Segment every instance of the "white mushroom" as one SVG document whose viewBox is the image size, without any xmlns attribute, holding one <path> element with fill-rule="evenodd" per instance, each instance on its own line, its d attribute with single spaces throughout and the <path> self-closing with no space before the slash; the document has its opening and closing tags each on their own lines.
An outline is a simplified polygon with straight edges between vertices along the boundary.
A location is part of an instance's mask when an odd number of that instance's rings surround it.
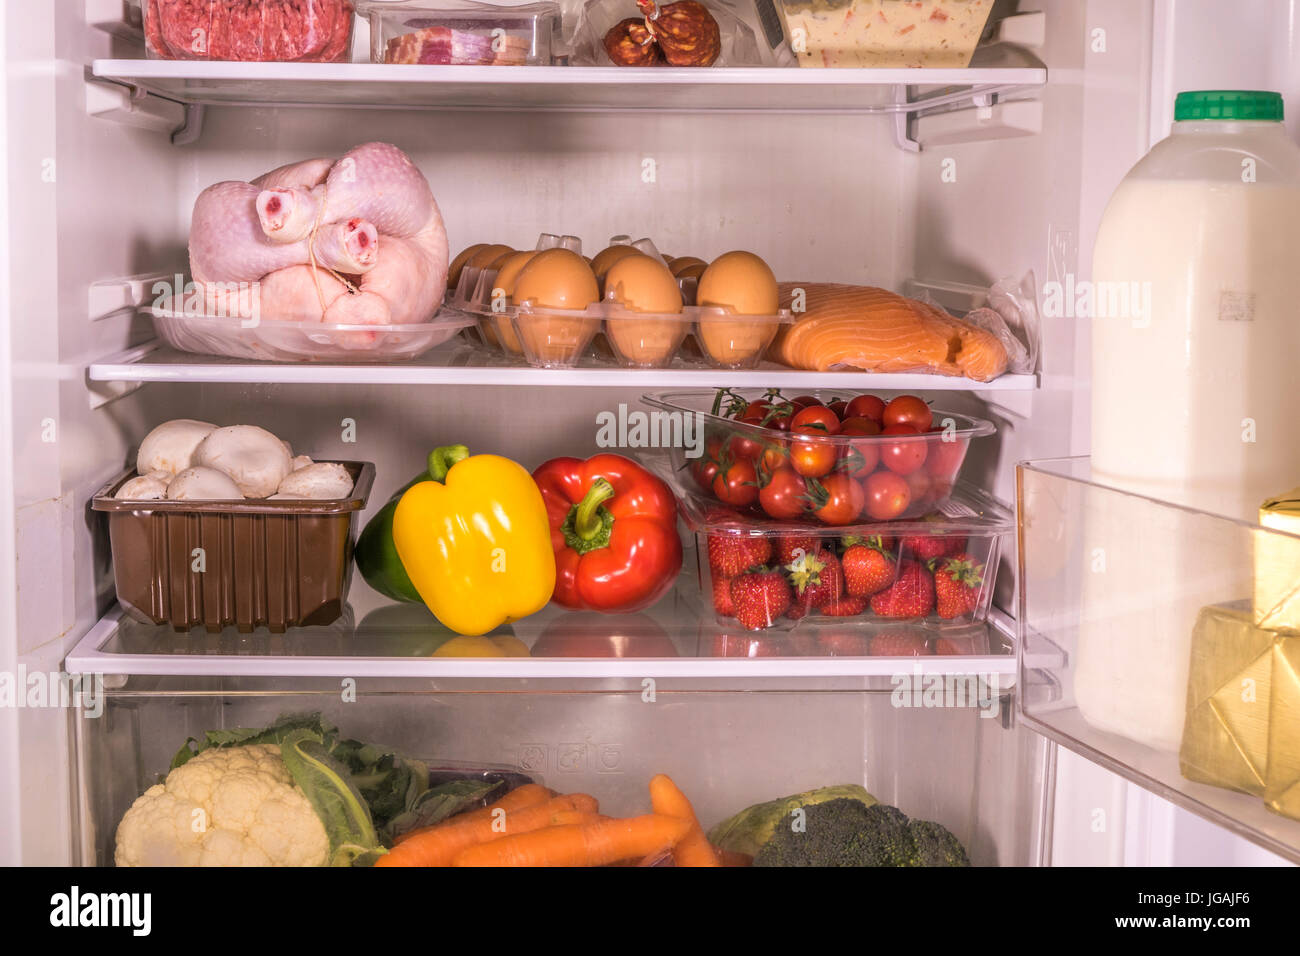
<svg viewBox="0 0 1300 956">
<path fill-rule="evenodd" d="M 185 419 L 179 419 L 166 422 L 154 428 L 142 441 L 137 456 L 137 472 L 143 476 L 156 471 L 164 471 L 173 476 L 194 465 L 192 456 L 196 448 L 217 426 L 209 423 Z"/>
<path fill-rule="evenodd" d="M 114 497 L 118 499 L 139 500 L 160 500 L 166 498 L 168 484 L 172 477 L 168 472 L 155 472 L 148 475 L 135 477 L 128 480 L 119 488 Z"/>
<path fill-rule="evenodd" d="M 173 479 L 167 488 L 167 498 L 174 500 L 230 500 L 243 498 L 239 488 L 227 474 L 209 467 L 197 466 L 184 471 Z"/>
<path fill-rule="evenodd" d="M 352 490 L 353 482 L 345 467 L 337 463 L 315 463 L 293 471 L 281 483 L 274 498 L 321 499 L 337 499 L 346 497 Z"/>
<path fill-rule="evenodd" d="M 281 482 L 289 473 L 291 457 L 282 442 L 274 435 L 260 427 L 248 425 L 237 425 L 215 429 L 200 444 L 194 454 L 194 463 L 221 471 L 230 477 L 247 498 L 265 498 L 275 493 Z"/>
</svg>

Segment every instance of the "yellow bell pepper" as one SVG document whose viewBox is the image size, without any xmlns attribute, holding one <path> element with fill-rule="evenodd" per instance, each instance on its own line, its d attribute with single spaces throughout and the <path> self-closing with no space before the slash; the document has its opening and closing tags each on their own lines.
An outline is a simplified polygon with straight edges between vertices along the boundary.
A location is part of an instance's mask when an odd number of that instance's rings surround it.
<svg viewBox="0 0 1300 956">
<path fill-rule="evenodd" d="M 528 471 L 514 461 L 495 455 L 470 456 L 465 445 L 436 449 L 429 457 L 429 480 L 416 483 L 402 495 L 393 518 L 393 542 L 404 569 L 427 607 L 446 627 L 462 635 L 480 636 L 507 622 L 535 613 L 549 602 L 555 585 L 556 567 L 547 513 L 541 494 Z"/>
</svg>

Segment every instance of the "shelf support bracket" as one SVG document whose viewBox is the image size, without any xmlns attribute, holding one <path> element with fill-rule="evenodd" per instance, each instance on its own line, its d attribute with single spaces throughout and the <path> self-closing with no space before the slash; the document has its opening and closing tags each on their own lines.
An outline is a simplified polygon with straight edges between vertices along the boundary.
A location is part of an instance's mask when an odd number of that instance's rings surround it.
<svg viewBox="0 0 1300 956">
<path fill-rule="evenodd" d="M 171 143 L 175 146 L 184 146 L 193 144 L 200 138 L 203 130 L 205 111 L 205 106 L 201 104 L 190 103 L 185 105 L 185 119 L 184 124 L 171 133 Z"/>
<path fill-rule="evenodd" d="M 922 149 L 919 143 L 911 137 L 909 128 L 912 112 L 908 95 L 908 88 L 904 85 L 895 86 L 894 99 L 903 106 L 893 114 L 893 132 L 895 145 L 906 152 L 917 153 Z"/>
</svg>

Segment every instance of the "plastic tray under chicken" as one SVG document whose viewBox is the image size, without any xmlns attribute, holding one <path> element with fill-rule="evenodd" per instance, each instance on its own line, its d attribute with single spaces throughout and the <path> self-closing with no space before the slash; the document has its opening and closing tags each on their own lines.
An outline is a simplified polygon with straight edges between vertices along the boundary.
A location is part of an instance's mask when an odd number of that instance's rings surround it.
<svg viewBox="0 0 1300 956">
<path fill-rule="evenodd" d="M 475 319 L 453 310 L 442 310 L 428 323 L 401 325 L 342 325 L 311 322 L 289 322 L 266 319 L 253 323 L 239 317 L 209 316 L 171 310 L 164 304 L 145 307 L 142 311 L 151 317 L 158 336 L 171 347 L 184 352 L 270 362 L 383 363 L 415 359 L 475 324 Z"/>
</svg>

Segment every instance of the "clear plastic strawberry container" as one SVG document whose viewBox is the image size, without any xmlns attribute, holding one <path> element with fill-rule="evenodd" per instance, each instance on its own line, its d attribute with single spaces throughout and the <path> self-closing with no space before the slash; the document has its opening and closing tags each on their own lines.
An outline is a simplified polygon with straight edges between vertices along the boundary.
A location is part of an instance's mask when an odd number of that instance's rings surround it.
<svg viewBox="0 0 1300 956">
<path fill-rule="evenodd" d="M 931 421 L 927 430 L 895 434 L 848 434 L 817 430 L 796 433 L 785 420 L 797 421 L 798 402 L 811 398 L 825 404 L 871 398 L 851 391 L 820 390 L 794 397 L 757 389 L 697 389 L 646 394 L 642 401 L 666 414 L 673 431 L 684 439 L 666 451 L 678 493 L 705 506 L 723 504 L 753 516 L 833 528 L 868 521 L 909 520 L 941 509 L 948 503 L 972 440 L 996 432 L 991 422 L 927 407 Z M 757 402 L 770 403 L 761 417 L 753 414 Z M 800 508 L 789 504 L 796 499 L 804 502 Z"/>
<path fill-rule="evenodd" d="M 350 58 L 354 13 L 354 0 L 156 0 L 141 0 L 147 55 L 151 58 L 191 60 L 306 62 L 347 62 Z"/>
<path fill-rule="evenodd" d="M 696 539 L 701 595 L 714 610 L 715 622 L 737 635 L 752 631 L 789 631 L 801 626 L 870 627 L 875 649 L 857 639 L 846 639 L 839 653 L 886 654 L 885 645 L 894 644 L 887 656 L 928 653 L 919 647 L 947 634 L 901 631 L 875 642 L 881 625 L 921 624 L 941 628 L 979 624 L 988 617 L 999 561 L 1014 529 L 1014 516 L 993 498 L 971 485 L 961 484 L 942 510 L 916 520 L 868 523 L 834 528 L 807 522 L 797 525 L 756 518 L 688 498 L 682 505 L 682 516 Z M 811 653 L 791 644 L 792 653 Z"/>
</svg>

